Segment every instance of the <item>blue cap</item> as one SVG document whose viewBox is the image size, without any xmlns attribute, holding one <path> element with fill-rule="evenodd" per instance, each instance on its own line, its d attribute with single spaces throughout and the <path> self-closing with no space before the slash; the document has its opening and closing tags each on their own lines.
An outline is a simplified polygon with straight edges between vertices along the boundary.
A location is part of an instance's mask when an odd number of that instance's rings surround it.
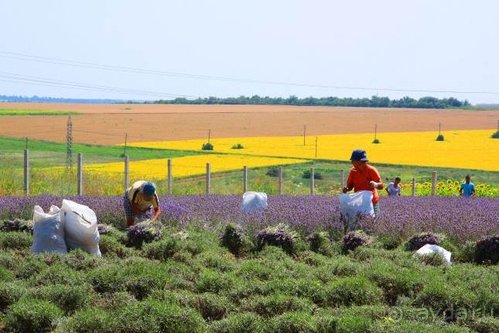
<svg viewBox="0 0 499 333">
<path fill-rule="evenodd" d="M 367 154 L 366 156 L 366 152 L 367 151 L 358 149 L 353 151 L 350 160 L 353 161 L 368 161 Z"/>
<path fill-rule="evenodd" d="M 143 186 L 143 194 L 147 196 L 152 196 L 154 195 L 156 190 L 156 186 L 151 182 L 146 182 Z"/>
</svg>

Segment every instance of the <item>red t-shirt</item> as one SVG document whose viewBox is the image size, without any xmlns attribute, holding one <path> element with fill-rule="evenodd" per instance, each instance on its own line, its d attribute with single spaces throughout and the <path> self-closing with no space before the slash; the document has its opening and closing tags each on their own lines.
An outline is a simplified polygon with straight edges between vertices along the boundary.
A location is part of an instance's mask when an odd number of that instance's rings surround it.
<svg viewBox="0 0 499 333">
<path fill-rule="evenodd" d="M 366 168 L 362 171 L 359 170 L 353 167 L 350 171 L 347 181 L 347 186 L 354 189 L 354 192 L 362 191 L 363 190 L 372 191 L 373 195 L 372 203 L 375 204 L 379 201 L 379 196 L 376 188 L 372 188 L 369 181 L 373 181 L 379 183 L 381 182 L 381 178 L 379 173 L 376 168 L 366 163 Z"/>
</svg>

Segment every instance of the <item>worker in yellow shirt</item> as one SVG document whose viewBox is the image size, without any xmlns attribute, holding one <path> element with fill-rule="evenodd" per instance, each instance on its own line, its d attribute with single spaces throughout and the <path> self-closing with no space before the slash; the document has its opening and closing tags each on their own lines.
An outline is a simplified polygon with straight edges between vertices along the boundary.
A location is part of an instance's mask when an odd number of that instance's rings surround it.
<svg viewBox="0 0 499 333">
<path fill-rule="evenodd" d="M 129 226 L 133 225 L 136 217 L 140 219 L 146 218 L 152 207 L 154 213 L 151 219 L 154 220 L 158 220 L 161 212 L 159 205 L 159 200 L 156 191 L 156 187 L 153 183 L 146 181 L 136 181 L 133 185 L 126 190 L 124 198 L 124 206 L 126 217 L 128 227 Z"/>
</svg>

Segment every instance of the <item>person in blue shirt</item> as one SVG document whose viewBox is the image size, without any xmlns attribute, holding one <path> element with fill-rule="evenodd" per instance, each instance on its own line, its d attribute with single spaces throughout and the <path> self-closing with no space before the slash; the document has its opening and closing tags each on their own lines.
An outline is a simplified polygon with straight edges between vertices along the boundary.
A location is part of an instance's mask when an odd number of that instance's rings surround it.
<svg viewBox="0 0 499 333">
<path fill-rule="evenodd" d="M 460 195 L 462 195 L 466 197 L 470 197 L 475 195 L 475 185 L 472 183 L 469 175 L 466 175 L 464 184 L 462 183 L 459 191 Z"/>
</svg>

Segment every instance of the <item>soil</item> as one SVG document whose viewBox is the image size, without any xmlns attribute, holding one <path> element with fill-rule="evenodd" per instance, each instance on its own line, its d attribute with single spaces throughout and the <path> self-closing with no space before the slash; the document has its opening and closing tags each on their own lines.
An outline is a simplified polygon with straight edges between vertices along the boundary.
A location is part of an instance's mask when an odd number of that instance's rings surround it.
<svg viewBox="0 0 499 333">
<path fill-rule="evenodd" d="M 128 136 L 128 142 L 181 140 L 207 138 L 210 129 L 212 138 L 277 136 L 302 136 L 306 124 L 306 135 L 317 135 L 373 132 L 376 124 L 378 133 L 389 132 L 424 131 L 438 131 L 438 124 L 442 123 L 442 131 L 462 129 L 495 129 L 499 114 L 499 110 L 423 109 L 370 108 L 335 107 L 220 105 L 172 105 L 150 104 L 61 104 L 39 103 L 0 103 L 0 108 L 41 109 L 80 112 L 72 117 L 73 129 L 73 142 L 95 144 L 118 144 L 124 142 L 126 132 Z M 2 116 L 0 120 L 0 136 L 38 139 L 65 142 L 67 116 Z"/>
</svg>

